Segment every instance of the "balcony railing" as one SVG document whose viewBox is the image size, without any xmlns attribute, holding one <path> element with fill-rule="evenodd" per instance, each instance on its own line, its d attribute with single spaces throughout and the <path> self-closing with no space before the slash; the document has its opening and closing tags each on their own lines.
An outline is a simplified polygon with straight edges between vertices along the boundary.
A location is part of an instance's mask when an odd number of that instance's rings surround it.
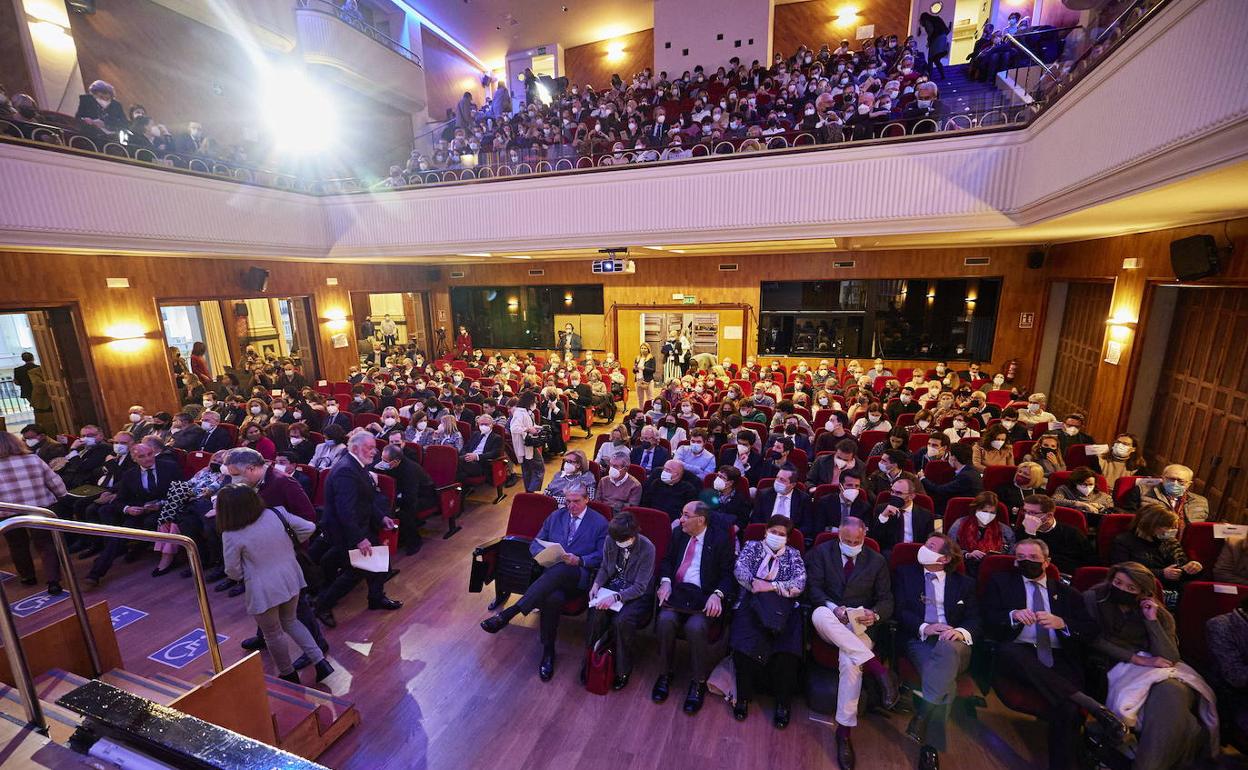
<svg viewBox="0 0 1248 770">
<path fill-rule="evenodd" d="M 297 0 L 297 9 L 311 11 L 334 17 L 338 20 L 370 38 L 377 43 L 404 57 L 417 66 L 421 66 L 421 61 L 418 55 L 381 31 L 367 23 L 357 11 L 346 10 L 336 3 L 329 0 Z"/>
</svg>

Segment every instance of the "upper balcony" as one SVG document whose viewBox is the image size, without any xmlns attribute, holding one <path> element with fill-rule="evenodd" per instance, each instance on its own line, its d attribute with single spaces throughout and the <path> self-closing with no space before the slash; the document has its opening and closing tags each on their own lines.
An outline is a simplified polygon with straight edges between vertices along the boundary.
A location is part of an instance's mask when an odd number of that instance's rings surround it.
<svg viewBox="0 0 1248 770">
<path fill-rule="evenodd" d="M 298 0 L 295 11 L 298 50 L 308 64 L 332 67 L 349 86 L 415 114 L 425 109 L 427 101 L 423 73 L 412 69 L 422 67 L 420 56 L 378 29 L 370 25 L 360 15 L 342 9 L 339 4 L 328 0 Z"/>
</svg>

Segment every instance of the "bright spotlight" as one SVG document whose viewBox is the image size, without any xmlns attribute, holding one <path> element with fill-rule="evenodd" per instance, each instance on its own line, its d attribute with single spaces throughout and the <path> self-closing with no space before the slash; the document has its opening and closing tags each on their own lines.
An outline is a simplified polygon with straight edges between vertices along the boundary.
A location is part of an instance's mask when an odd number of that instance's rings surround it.
<svg viewBox="0 0 1248 770">
<path fill-rule="evenodd" d="M 543 83 L 539 82 L 536 87 L 538 98 L 541 103 L 548 105 L 552 103 L 552 97 L 549 88 Z"/>
<path fill-rule="evenodd" d="M 276 70 L 269 73 L 263 88 L 261 107 L 264 118 L 279 150 L 294 154 L 303 154 L 324 151 L 333 145 L 338 135 L 337 108 L 326 91 L 299 70 Z"/>
</svg>

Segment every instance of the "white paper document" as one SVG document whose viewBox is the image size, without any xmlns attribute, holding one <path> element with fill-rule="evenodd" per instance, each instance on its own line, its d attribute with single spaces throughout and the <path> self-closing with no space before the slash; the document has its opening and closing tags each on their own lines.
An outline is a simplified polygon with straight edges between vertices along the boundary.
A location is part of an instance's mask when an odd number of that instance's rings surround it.
<svg viewBox="0 0 1248 770">
<path fill-rule="evenodd" d="M 389 547 L 374 545 L 371 550 L 371 555 L 366 557 L 357 549 L 349 550 L 349 557 L 351 566 L 358 569 L 371 572 L 379 572 L 383 573 L 389 571 Z"/>
<path fill-rule="evenodd" d="M 548 567 L 560 561 L 566 553 L 562 545 L 556 542 L 547 542 L 539 539 L 535 541 L 544 548 L 533 557 L 541 567 Z"/>
<path fill-rule="evenodd" d="M 599 589 L 598 593 L 591 599 L 591 605 L 595 605 L 602 598 L 609 596 L 619 596 L 613 591 L 604 587 Z M 619 612 L 625 604 L 617 599 L 613 604 L 609 605 L 608 610 L 615 612 Z"/>
</svg>

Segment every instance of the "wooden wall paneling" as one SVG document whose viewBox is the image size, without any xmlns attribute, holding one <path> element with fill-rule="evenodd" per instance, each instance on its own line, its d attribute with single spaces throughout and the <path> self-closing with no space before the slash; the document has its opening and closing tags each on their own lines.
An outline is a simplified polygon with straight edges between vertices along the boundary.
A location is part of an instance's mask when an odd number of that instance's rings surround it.
<svg viewBox="0 0 1248 770">
<path fill-rule="evenodd" d="M 648 67 L 654 68 L 654 29 L 649 29 L 617 37 L 568 48 L 564 52 L 564 73 L 570 83 L 581 86 L 590 85 L 599 90 L 610 87 L 612 75 L 617 73 L 627 83 L 634 74 Z M 619 59 L 608 60 L 608 48 L 613 43 L 621 43 L 623 47 Z"/>
<path fill-rule="evenodd" d="M 1225 519 L 1234 522 L 1248 521 L 1248 479 L 1244 471 L 1248 466 L 1248 359 L 1241 344 L 1212 344 L 1214 340 L 1237 341 L 1248 339 L 1248 289 L 1242 288 L 1182 288 L 1171 331 L 1150 426 L 1149 457 L 1158 472 L 1168 463 L 1180 463 L 1192 468 L 1197 477 L 1196 490 L 1208 497 L 1212 512 L 1221 507 Z"/>
<path fill-rule="evenodd" d="M 897 35 L 904 41 L 909 24 L 911 0 L 859 0 L 849 4 L 841 0 L 808 0 L 804 2 L 776 4 L 774 14 L 772 52 L 790 56 L 803 44 L 817 51 L 825 42 L 834 47 L 843 39 L 848 39 L 853 50 L 861 47 L 855 36 L 856 28 L 873 24 L 875 36 Z M 850 24 L 837 24 L 839 11 L 848 5 L 858 10 Z"/>
<path fill-rule="evenodd" d="M 444 120 L 446 111 L 455 107 L 465 91 L 470 92 L 476 105 L 483 104 L 484 92 L 480 82 L 481 69 L 436 35 L 422 27 L 421 37 L 423 47 L 422 66 L 425 76 L 429 118 L 435 122 Z"/>
<path fill-rule="evenodd" d="M 1048 395 L 1049 409 L 1060 419 L 1073 412 L 1088 414 L 1105 335 L 1106 323 L 1114 288 L 1113 283 L 1070 283 L 1065 309 L 1051 391 Z"/>
</svg>

